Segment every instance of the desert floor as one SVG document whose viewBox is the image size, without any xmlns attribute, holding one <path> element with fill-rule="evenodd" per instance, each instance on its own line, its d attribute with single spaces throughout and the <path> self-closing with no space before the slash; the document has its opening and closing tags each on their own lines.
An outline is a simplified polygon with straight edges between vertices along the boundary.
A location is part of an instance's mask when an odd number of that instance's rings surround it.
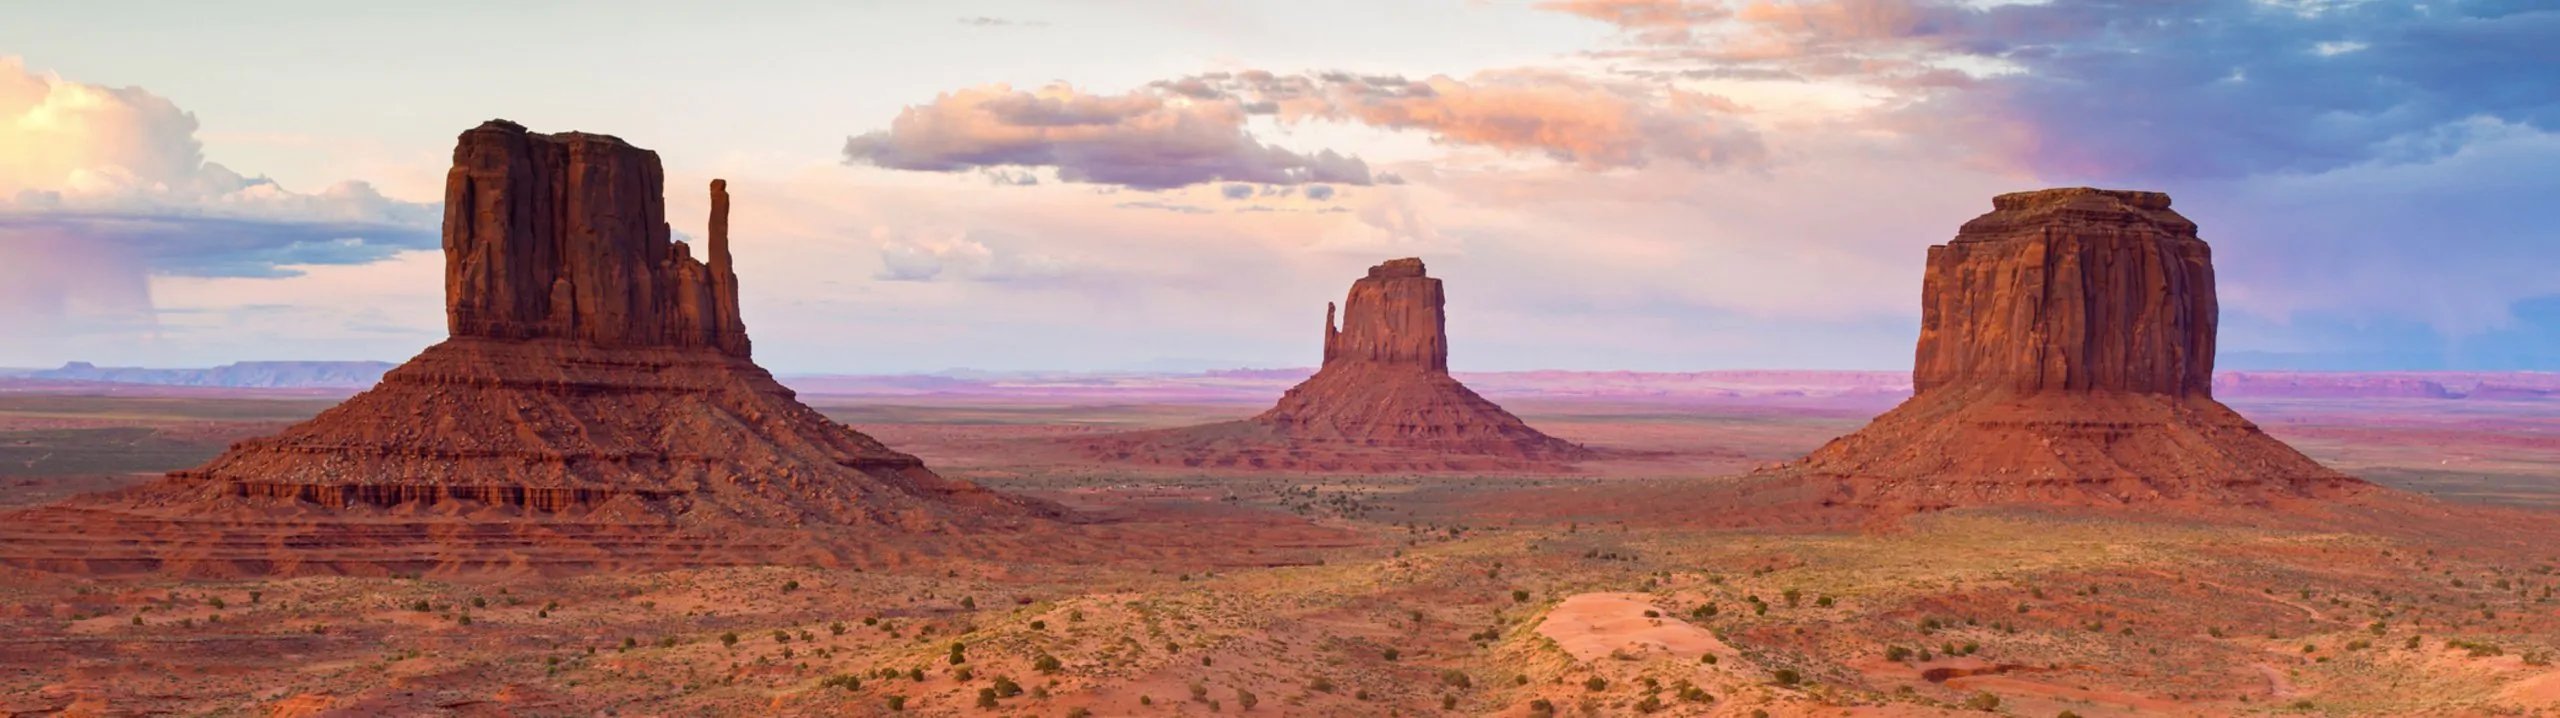
<svg viewBox="0 0 2560 718">
<path fill-rule="evenodd" d="M 1179 513 L 1190 507 L 1298 517 L 1356 538 L 1312 561 L 1207 568 L 1102 562 L 1023 571 L 959 564 L 890 572 L 768 567 L 578 576 L 311 577 L 214 583 L 0 573 L 0 714 L 367 715 L 1847 715 L 2560 715 L 2560 541 L 2560 402 L 2301 399 L 2232 402 L 2269 431 L 2328 464 L 2401 491 L 2408 501 L 2271 520 L 2242 511 L 2205 515 L 2018 509 L 1954 511 L 1855 526 L 1710 529 L 1658 518 L 1636 523 L 1578 511 L 1588 497 L 1714 481 L 1802 453 L 1890 405 L 1891 398 L 1661 402 L 1509 401 L 1533 426 L 1622 455 L 1565 476 L 1334 476 L 1134 470 L 1090 465 L 1054 448 L 1054 437 L 1244 417 L 1260 405 L 878 400 L 810 395 L 809 403 L 955 476 L 1097 512 Z M 0 395 L 0 506 L 22 506 L 139 482 L 326 408 L 329 397 L 184 391 L 166 396 Z"/>
</svg>

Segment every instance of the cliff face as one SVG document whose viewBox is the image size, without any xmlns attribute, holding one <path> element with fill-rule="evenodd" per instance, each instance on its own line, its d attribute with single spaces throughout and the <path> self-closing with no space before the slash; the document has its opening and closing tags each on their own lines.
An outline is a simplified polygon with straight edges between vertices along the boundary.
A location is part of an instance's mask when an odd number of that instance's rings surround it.
<svg viewBox="0 0 2560 718">
<path fill-rule="evenodd" d="M 1444 296 L 1441 280 L 1428 276 L 1420 258 L 1404 258 L 1382 263 L 1354 282 L 1338 316 L 1329 304 L 1324 335 L 1324 363 L 1315 375 L 1287 391 L 1272 409 L 1245 421 L 1081 440 L 1084 453 L 1106 460 L 1191 466 L 1339 471 L 1548 469 L 1595 455 L 1589 449 L 1542 433 L 1448 375 Z"/>
<path fill-rule="evenodd" d="M 1924 285 L 1922 331 L 1916 354 L 1914 384 L 1919 393 L 1953 385 L 1991 385 L 2022 393 L 2090 390 L 2209 396 L 2218 312 L 2210 250 L 2198 236 L 2195 224 L 2171 210 L 2167 194 L 2071 188 L 2002 195 L 1994 199 L 1994 211 L 1966 223 L 1952 242 L 1929 249 Z"/>
<path fill-rule="evenodd" d="M 1355 281 L 1343 306 L 1341 329 L 1334 327 L 1334 305 L 1328 304 L 1323 369 L 1362 367 L 1405 368 L 1447 373 L 1447 348 L 1442 280 L 1426 276 L 1424 264 L 1417 257 L 1389 261 L 1370 269 L 1367 276 Z"/>
<path fill-rule="evenodd" d="M 1992 503 L 2137 503 L 2161 501 L 2256 504 L 2362 490 L 2364 483 L 2329 470 L 2268 435 L 2210 395 L 2217 312 L 2210 250 L 2162 193 L 2069 188 L 2001 195 L 1991 212 L 1965 224 L 1952 242 L 1929 249 L 1922 332 L 1915 352 L 1914 397 L 1854 433 L 1834 440 L 1799 461 L 1765 472 L 1808 484 L 1829 503 L 1925 509 Z"/>
<path fill-rule="evenodd" d="M 740 358 L 751 353 L 737 306 L 737 280 L 729 261 L 726 183 L 713 182 L 708 265 L 694 258 L 685 243 L 671 241 L 662 198 L 663 172 L 657 155 L 611 136 L 581 133 L 539 134 L 503 120 L 488 122 L 461 135 L 448 176 L 444 230 L 448 327 L 452 336 L 503 339 L 573 339 L 604 347 L 710 347 Z"/>
</svg>

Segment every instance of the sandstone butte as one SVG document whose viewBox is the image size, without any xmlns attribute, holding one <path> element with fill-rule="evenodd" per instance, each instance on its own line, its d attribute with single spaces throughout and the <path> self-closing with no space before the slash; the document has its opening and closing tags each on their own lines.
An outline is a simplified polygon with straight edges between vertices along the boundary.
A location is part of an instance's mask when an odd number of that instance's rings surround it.
<svg viewBox="0 0 2560 718">
<path fill-rule="evenodd" d="M 2218 311 L 2210 249 L 2164 193 L 2067 188 L 2000 195 L 1991 212 L 1966 223 L 1952 241 L 1928 250 L 1912 398 L 1853 433 L 1833 440 L 1798 461 L 1763 472 L 1797 480 L 1823 503 L 1913 509 L 2004 503 L 2113 505 L 2161 502 L 2255 505 L 2360 492 L 2369 485 L 2324 467 L 2265 433 L 2211 395 Z"/>
<path fill-rule="evenodd" d="M 1336 306 L 1328 304 L 1321 367 L 1312 377 L 1287 391 L 1274 407 L 1250 419 L 1176 429 L 1111 435 L 1080 441 L 1084 453 L 1104 460 L 1194 467 L 1328 471 L 1397 471 L 1548 470 L 1595 456 L 1592 450 L 1542 433 L 1449 376 L 1444 287 L 1416 257 L 1377 264 L 1353 284 L 1336 320 Z"/>
<path fill-rule="evenodd" d="M 461 134 L 448 177 L 443 238 L 449 338 L 389 372 L 376 387 L 274 436 L 242 441 L 209 463 L 143 486 L 0 518 L 0 562 L 43 569 L 94 572 L 165 570 L 198 574 L 298 572 L 382 573 L 490 566 L 537 570 L 771 562 L 855 563 L 891 560 L 888 536 L 982 534 L 1046 521 L 1056 508 L 939 477 L 920 461 L 820 415 L 751 361 L 731 254 L 725 181 L 711 182 L 706 264 L 669 236 L 658 155 L 608 135 L 535 133 L 499 119 Z"/>
</svg>

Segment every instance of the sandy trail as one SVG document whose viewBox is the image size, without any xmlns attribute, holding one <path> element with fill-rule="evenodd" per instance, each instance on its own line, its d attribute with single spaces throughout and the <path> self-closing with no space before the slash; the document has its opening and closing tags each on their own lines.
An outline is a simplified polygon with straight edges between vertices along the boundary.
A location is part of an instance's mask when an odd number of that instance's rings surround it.
<svg viewBox="0 0 2560 718">
<path fill-rule="evenodd" d="M 1720 660 L 1738 658 L 1738 654 L 1706 629 L 1668 615 L 1648 618 L 1643 613 L 1657 609 L 1643 593 L 1594 593 L 1570 596 L 1549 612 L 1537 628 L 1538 633 L 1552 640 L 1579 661 L 1596 661 L 1622 649 L 1635 654 L 1658 651 L 1692 661 L 1710 652 L 1718 655 Z"/>
</svg>

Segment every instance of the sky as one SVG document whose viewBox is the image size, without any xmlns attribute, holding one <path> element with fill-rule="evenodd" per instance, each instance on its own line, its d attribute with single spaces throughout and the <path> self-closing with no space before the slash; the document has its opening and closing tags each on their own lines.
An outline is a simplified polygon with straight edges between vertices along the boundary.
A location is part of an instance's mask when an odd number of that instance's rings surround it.
<svg viewBox="0 0 2560 718">
<path fill-rule="evenodd" d="M 2560 16 L 2560 2 L 2324 0 L 1053 0 L 1046 2 L 129 2 L 9 3 L 0 26 L 0 366 L 203 366 L 242 360 L 401 360 L 443 337 L 439 203 L 454 136 L 486 119 L 616 135 L 662 154 L 676 231 L 700 234 L 708 179 L 729 180 L 744 316 L 764 365 L 784 373 L 888 373 L 950 369 L 1175 371 L 1316 364 L 1323 312 L 1369 264 L 1418 255 L 1447 283 L 1453 367 L 1462 370 L 1904 369 L 1911 359 L 1924 254 L 2003 192 L 2078 185 L 2167 191 L 2216 251 L 2223 368 L 2560 370 Z"/>
</svg>

